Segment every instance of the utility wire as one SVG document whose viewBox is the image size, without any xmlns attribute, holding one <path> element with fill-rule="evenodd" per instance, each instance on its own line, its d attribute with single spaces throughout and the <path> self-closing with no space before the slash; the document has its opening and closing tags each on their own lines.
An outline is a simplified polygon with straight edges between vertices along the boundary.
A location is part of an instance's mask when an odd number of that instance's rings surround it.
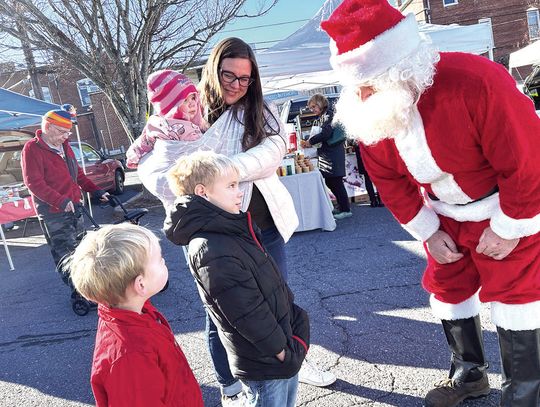
<svg viewBox="0 0 540 407">
<path fill-rule="evenodd" d="M 248 27 L 235 29 L 220 31 L 220 33 L 226 33 L 233 32 L 242 31 L 261 28 L 266 27 L 270 27 L 284 25 L 301 22 L 309 21 L 311 19 L 300 19 L 302 20 L 287 21 L 285 22 L 275 23 L 263 25 Z"/>
</svg>

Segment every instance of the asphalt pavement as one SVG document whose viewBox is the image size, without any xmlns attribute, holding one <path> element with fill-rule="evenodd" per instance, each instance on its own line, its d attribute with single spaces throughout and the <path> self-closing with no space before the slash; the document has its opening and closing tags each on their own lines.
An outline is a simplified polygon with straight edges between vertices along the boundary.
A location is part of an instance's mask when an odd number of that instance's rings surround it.
<svg viewBox="0 0 540 407">
<path fill-rule="evenodd" d="M 300 384 L 297 406 L 307 407 L 384 406 L 414 407 L 422 405 L 422 398 L 435 382 L 445 377 L 449 362 L 449 355 L 440 324 L 431 316 L 427 295 L 421 287 L 420 281 L 425 261 L 421 245 L 404 232 L 385 208 L 352 205 L 353 217 L 339 222 L 334 232 L 315 231 L 296 233 L 286 246 L 291 289 L 295 294 L 297 303 L 308 311 L 311 319 L 312 341 L 309 358 L 338 376 L 338 381 L 327 389 Z M 10 272 L 4 253 L 0 254 L 0 406 L 86 406 L 94 404 L 89 379 L 97 316 L 94 311 L 82 318 L 71 311 L 68 289 L 54 271 L 53 261 L 36 222 L 29 222 L 27 237 L 22 237 L 22 229 L 6 233 L 16 269 Z M 212 372 L 204 337 L 204 311 L 180 249 L 163 238 L 161 244 L 170 275 L 170 288 L 153 299 L 154 303 L 169 320 L 179 343 L 183 349 L 201 386 L 206 406 L 219 406 L 219 391 Z M 498 406 L 500 394 L 500 367 L 495 329 L 489 321 L 489 309 L 485 307 L 482 313 L 486 351 L 490 365 L 489 374 L 493 390 L 488 397 L 463 403 L 464 407 Z M 159 234 L 164 216 L 161 206 L 154 205 L 140 223 Z M 117 219 L 112 208 L 94 207 L 94 215 L 99 224 L 112 223 Z M 141 190 L 133 173 L 129 173 L 125 200 Z"/>
</svg>

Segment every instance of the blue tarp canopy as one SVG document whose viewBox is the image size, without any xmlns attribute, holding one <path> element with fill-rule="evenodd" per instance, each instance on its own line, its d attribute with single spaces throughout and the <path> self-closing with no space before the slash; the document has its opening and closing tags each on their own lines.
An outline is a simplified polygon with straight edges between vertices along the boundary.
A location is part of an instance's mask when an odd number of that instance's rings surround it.
<svg viewBox="0 0 540 407">
<path fill-rule="evenodd" d="M 0 130 L 9 130 L 20 129 L 29 126 L 41 124 L 41 118 L 47 111 L 51 110 L 60 109 L 59 105 L 46 102 L 23 95 L 6 89 L 0 88 Z"/>
</svg>

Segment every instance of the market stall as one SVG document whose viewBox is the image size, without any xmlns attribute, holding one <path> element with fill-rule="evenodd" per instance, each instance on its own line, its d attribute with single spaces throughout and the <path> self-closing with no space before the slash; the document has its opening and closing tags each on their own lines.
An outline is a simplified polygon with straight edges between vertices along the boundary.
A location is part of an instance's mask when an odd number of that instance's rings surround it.
<svg viewBox="0 0 540 407">
<path fill-rule="evenodd" d="M 321 229 L 327 231 L 333 231 L 336 227 L 336 222 L 332 215 L 333 206 L 327 193 L 322 176 L 318 170 L 314 170 L 310 172 L 284 176 L 282 176 L 281 180 L 293 198 L 296 212 L 299 219 L 299 225 L 296 231 L 305 231 L 317 229 Z"/>
<path fill-rule="evenodd" d="M 36 215 L 35 207 L 31 198 L 30 197 L 22 198 L 14 196 L 3 198 L 4 195 L 0 195 L 0 235 L 9 264 L 10 270 L 14 270 L 14 266 L 4 232 L 2 225 L 6 223 L 28 218 Z M 6 188 L 5 186 L 1 192 L 6 192 Z"/>
<path fill-rule="evenodd" d="M 308 91 L 312 89 L 326 87 L 339 84 L 339 79 L 329 64 L 330 53 L 329 46 L 330 39 L 324 30 L 320 29 L 321 21 L 326 20 L 339 5 L 342 0 L 327 0 L 315 15 L 299 29 L 288 37 L 265 50 L 258 52 L 256 56 L 260 72 L 264 94 Z M 441 51 L 457 51 L 478 54 L 488 54 L 492 60 L 493 42 L 491 23 L 482 22 L 463 26 L 455 24 L 448 25 L 418 24 L 421 35 L 433 43 L 435 47 Z"/>
</svg>

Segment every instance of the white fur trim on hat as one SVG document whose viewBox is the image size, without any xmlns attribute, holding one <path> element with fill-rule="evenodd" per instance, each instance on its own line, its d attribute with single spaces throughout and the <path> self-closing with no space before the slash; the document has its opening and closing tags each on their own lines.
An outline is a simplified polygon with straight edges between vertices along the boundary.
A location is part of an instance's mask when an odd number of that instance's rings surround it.
<svg viewBox="0 0 540 407">
<path fill-rule="evenodd" d="M 334 70 L 338 71 L 340 78 L 340 82 L 347 84 L 356 84 L 369 81 L 379 75 L 411 54 L 417 49 L 421 42 L 421 38 L 418 29 L 417 23 L 412 12 L 393 27 L 385 31 L 370 41 L 353 50 L 338 55 L 338 50 L 335 41 L 331 38 L 330 45 L 331 54 L 330 62 Z"/>
<path fill-rule="evenodd" d="M 518 219 L 512 218 L 505 214 L 499 206 L 491 218 L 490 226 L 496 234 L 505 239 L 514 239 L 534 235 L 540 231 L 540 214 L 537 215 L 531 218 Z"/>
<path fill-rule="evenodd" d="M 430 303 L 433 315 L 438 318 L 444 320 L 451 320 L 464 319 L 474 317 L 479 314 L 481 306 L 478 294 L 478 292 L 466 300 L 460 303 L 456 304 L 445 303 L 439 300 L 437 300 L 433 294 L 430 297 Z"/>
<path fill-rule="evenodd" d="M 406 230 L 416 239 L 421 241 L 425 241 L 430 237 L 438 230 L 440 225 L 440 221 L 436 213 L 431 209 L 425 206 L 423 206 L 415 217 L 411 221 L 406 224 L 402 224 L 402 227 Z"/>
<path fill-rule="evenodd" d="M 506 304 L 499 302 L 491 302 L 491 318 L 493 323 L 497 326 L 505 329 L 514 331 L 533 330 L 540 328 L 540 301 L 530 302 L 532 303 L 518 304 Z"/>
</svg>

